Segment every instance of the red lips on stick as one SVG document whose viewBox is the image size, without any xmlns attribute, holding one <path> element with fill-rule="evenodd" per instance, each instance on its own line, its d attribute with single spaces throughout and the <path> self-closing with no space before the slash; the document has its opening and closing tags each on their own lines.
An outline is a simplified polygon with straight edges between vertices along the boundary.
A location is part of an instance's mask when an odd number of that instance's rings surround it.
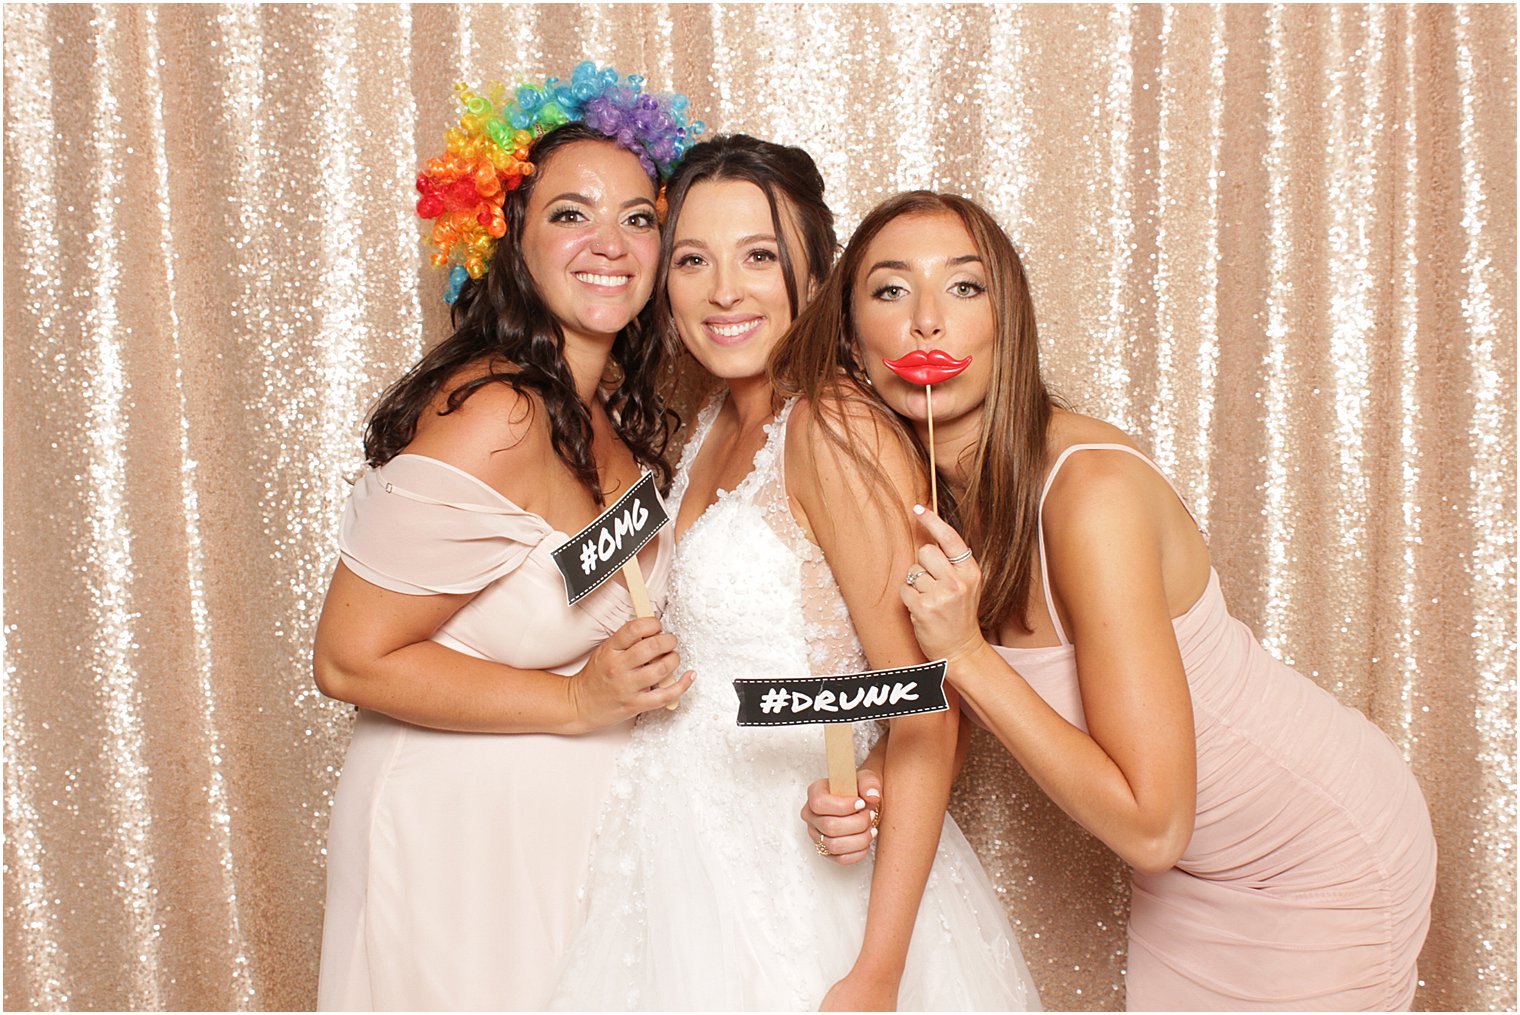
<svg viewBox="0 0 1520 1015">
<path fill-rule="evenodd" d="M 937 493 L 937 471 L 934 446 L 934 423 L 932 403 L 932 386 L 955 377 L 966 369 L 972 361 L 971 355 L 959 360 L 942 350 L 913 350 L 896 360 L 882 360 L 885 365 L 905 381 L 925 387 L 930 463 L 931 495 L 932 509 L 938 514 Z"/>
</svg>

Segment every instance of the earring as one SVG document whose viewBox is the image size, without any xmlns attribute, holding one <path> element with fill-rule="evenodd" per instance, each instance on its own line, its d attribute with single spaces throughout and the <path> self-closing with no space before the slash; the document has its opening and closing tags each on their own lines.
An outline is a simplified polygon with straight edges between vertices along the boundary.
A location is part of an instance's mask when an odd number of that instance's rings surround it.
<svg viewBox="0 0 1520 1015">
<path fill-rule="evenodd" d="M 858 369 L 867 386 L 874 388 L 874 383 L 871 378 L 870 373 L 864 368 L 862 359 L 857 348 L 849 348 L 852 362 L 858 365 Z"/>
</svg>

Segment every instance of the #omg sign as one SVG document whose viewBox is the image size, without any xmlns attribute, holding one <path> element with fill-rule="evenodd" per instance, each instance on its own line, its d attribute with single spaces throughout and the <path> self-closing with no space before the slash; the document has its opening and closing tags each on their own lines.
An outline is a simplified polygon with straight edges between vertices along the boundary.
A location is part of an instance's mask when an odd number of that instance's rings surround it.
<svg viewBox="0 0 1520 1015">
<path fill-rule="evenodd" d="M 564 580 L 569 606 L 593 591 L 625 565 L 634 560 L 639 551 L 669 520 L 655 486 L 653 474 L 646 471 L 639 481 L 589 525 L 552 552 L 552 556 Z"/>
</svg>

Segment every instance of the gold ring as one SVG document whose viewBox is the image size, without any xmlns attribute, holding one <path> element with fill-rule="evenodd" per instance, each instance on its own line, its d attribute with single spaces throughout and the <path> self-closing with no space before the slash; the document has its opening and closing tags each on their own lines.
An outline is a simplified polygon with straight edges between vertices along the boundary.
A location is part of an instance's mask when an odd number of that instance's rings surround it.
<svg viewBox="0 0 1520 1015">
<path fill-rule="evenodd" d="M 826 844 L 826 840 L 824 835 L 820 833 L 819 837 L 815 844 L 815 849 L 818 854 L 822 856 L 833 856 Z"/>
<path fill-rule="evenodd" d="M 871 827 L 875 828 L 879 828 L 881 820 L 882 808 L 879 803 L 872 813 L 871 823 Z"/>
<path fill-rule="evenodd" d="M 957 565 L 968 559 L 973 555 L 973 551 L 969 547 L 961 553 L 949 558 L 948 561 L 951 565 Z"/>
<path fill-rule="evenodd" d="M 905 580 L 907 585 L 911 587 L 915 586 L 916 581 L 920 579 L 923 575 L 927 573 L 924 569 L 915 567 L 909 570 Z"/>
</svg>

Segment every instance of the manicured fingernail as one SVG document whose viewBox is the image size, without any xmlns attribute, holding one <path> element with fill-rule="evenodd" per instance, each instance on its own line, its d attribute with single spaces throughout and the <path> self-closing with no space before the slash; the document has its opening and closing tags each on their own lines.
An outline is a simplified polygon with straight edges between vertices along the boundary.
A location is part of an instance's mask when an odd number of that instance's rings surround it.
<svg viewBox="0 0 1520 1015">
<path fill-rule="evenodd" d="M 925 510 L 923 506 L 918 504 L 914 504 L 913 509 L 914 513 L 918 515 L 922 515 Z"/>
<path fill-rule="evenodd" d="M 854 810 L 858 812 L 859 810 L 864 809 L 866 805 L 865 801 L 861 799 L 857 799 L 854 806 Z"/>
<path fill-rule="evenodd" d="M 870 830 L 870 835 L 873 840 L 879 835 L 879 829 L 873 826 Z"/>
<path fill-rule="evenodd" d="M 879 799 L 881 795 L 879 790 L 872 788 L 865 791 L 866 798 L 874 801 Z"/>
</svg>

